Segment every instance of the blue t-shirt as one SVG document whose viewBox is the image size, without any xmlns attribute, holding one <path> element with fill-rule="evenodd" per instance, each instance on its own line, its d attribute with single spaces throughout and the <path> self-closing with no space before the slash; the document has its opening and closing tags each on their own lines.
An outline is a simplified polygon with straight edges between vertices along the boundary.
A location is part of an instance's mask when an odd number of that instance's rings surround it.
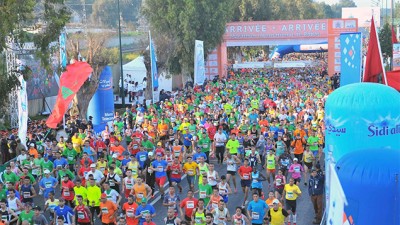
<svg viewBox="0 0 400 225">
<path fill-rule="evenodd" d="M 148 152 L 144 151 L 141 151 L 136 154 L 136 158 L 140 166 L 140 168 L 142 168 L 143 170 L 144 164 L 145 162 L 148 157 Z"/>
<path fill-rule="evenodd" d="M 152 166 L 157 169 L 155 173 L 155 177 L 157 178 L 164 177 L 167 175 L 165 169 L 167 168 L 168 164 L 165 160 L 158 161 L 156 160 L 151 163 Z"/>
<path fill-rule="evenodd" d="M 63 167 L 68 166 L 68 162 L 65 158 L 61 157 L 60 159 L 55 159 L 53 163 L 55 168 L 59 166 Z"/>
<path fill-rule="evenodd" d="M 72 222 L 70 218 L 70 216 L 74 216 L 74 212 L 73 209 L 66 205 L 65 205 L 61 208 L 60 206 L 56 206 L 54 209 L 54 211 L 57 216 L 63 216 L 64 218 L 64 223 L 71 224 Z"/>
<path fill-rule="evenodd" d="M 253 199 L 248 205 L 247 210 L 252 212 L 251 213 L 250 215 L 251 217 L 251 223 L 256 224 L 261 224 L 263 223 L 263 219 L 265 215 L 265 212 L 268 208 L 268 206 L 265 201 L 259 200 L 256 203 Z"/>
<path fill-rule="evenodd" d="M 47 192 L 54 191 L 54 190 L 53 186 L 58 182 L 56 178 L 52 177 L 46 178 L 47 177 L 43 177 L 40 181 L 39 185 L 41 185 L 39 186 L 46 189 L 43 191 Z"/>
<path fill-rule="evenodd" d="M 249 121 L 251 124 L 256 123 L 257 123 L 258 115 L 254 113 L 253 113 L 248 116 L 249 120 Z"/>
<path fill-rule="evenodd" d="M 201 153 L 197 153 L 193 154 L 193 160 L 197 162 L 198 164 L 198 158 L 203 157 L 205 161 L 206 159 L 207 161 L 207 157 L 205 153 L 203 152 L 199 152 Z"/>
<path fill-rule="evenodd" d="M 14 189 L 15 195 L 15 197 L 19 199 L 21 199 L 20 196 L 20 195 L 19 191 L 15 190 Z M 7 193 L 10 191 L 6 190 L 6 196 L 10 195 Z"/>
<path fill-rule="evenodd" d="M 122 166 L 126 166 L 129 161 L 131 161 L 131 159 L 124 159 L 122 161 L 121 160 Z"/>
<path fill-rule="evenodd" d="M 143 211 L 142 217 L 139 220 L 139 221 L 141 225 L 144 221 L 145 223 L 145 217 L 148 213 L 149 214 L 151 215 L 155 213 L 155 209 L 152 205 L 146 204 L 143 208 L 143 205 L 139 205 L 135 213 L 136 216 L 140 215 Z"/>
<path fill-rule="evenodd" d="M 186 146 L 191 146 L 191 141 L 193 137 L 191 134 L 183 134 L 183 144 Z M 187 137 L 188 139 L 185 138 Z"/>
</svg>

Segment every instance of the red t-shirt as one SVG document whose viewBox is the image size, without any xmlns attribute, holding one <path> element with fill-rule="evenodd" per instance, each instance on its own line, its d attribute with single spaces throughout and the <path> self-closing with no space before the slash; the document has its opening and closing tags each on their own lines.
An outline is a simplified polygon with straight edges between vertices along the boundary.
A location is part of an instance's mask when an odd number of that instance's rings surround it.
<svg viewBox="0 0 400 225">
<path fill-rule="evenodd" d="M 180 179 L 182 175 L 181 174 L 181 165 L 179 163 L 175 164 L 173 163 L 170 168 L 171 170 L 171 178 Z M 176 170 L 178 171 L 175 171 Z"/>
<path fill-rule="evenodd" d="M 130 204 L 127 202 L 125 203 L 124 203 L 122 208 L 126 215 L 126 219 L 127 225 L 136 225 L 138 224 L 138 220 L 139 219 L 135 218 L 135 214 L 138 207 L 137 203 L 133 202 L 134 203 Z"/>
<path fill-rule="evenodd" d="M 74 184 L 72 181 L 68 180 L 67 182 L 62 181 L 61 183 L 62 187 L 62 196 L 65 200 L 70 201 L 74 199 L 74 194 L 73 190 Z"/>
<path fill-rule="evenodd" d="M 152 221 L 148 223 L 146 222 L 144 222 L 143 225 L 157 225 Z"/>
<path fill-rule="evenodd" d="M 191 218 L 193 211 L 197 206 L 198 200 L 195 198 L 190 198 L 192 199 L 186 198 L 180 203 L 180 207 L 185 209 L 185 215 L 190 218 Z"/>
<path fill-rule="evenodd" d="M 243 180 L 250 180 L 251 178 L 252 167 L 248 166 L 247 167 L 243 166 L 241 166 L 238 171 L 240 175 L 245 179 Z"/>
</svg>

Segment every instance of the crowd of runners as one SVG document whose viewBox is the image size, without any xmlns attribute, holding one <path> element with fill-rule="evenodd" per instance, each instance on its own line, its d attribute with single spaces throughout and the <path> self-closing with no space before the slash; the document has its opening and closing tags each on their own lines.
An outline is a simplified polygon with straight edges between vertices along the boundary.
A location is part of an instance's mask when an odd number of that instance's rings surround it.
<svg viewBox="0 0 400 225">
<path fill-rule="evenodd" d="M 297 225 L 296 202 L 298 198 L 311 198 L 315 212 L 314 225 L 322 220 L 323 207 L 324 177 L 321 167 L 324 144 L 324 103 L 332 89 L 329 77 L 321 75 L 321 71 L 311 68 L 296 69 L 232 71 L 227 79 L 210 81 L 203 85 L 178 91 L 171 99 L 147 106 L 135 102 L 122 113 L 116 113 L 113 123 L 97 135 L 92 128 L 91 123 L 74 118 L 69 122 L 69 135 L 58 139 L 50 135 L 39 145 L 35 135 L 30 134 L 26 149 L 15 136 L 8 141 L 19 143 L 20 154 L 6 166 L 0 185 L 0 206 L 1 224 L 13 225 L 17 224 L 44 225 L 50 224 L 65 225 L 101 223 L 107 225 L 119 224 L 144 225 L 155 224 L 151 219 L 162 216 L 166 225 L 252 224 Z M 168 215 L 160 215 L 148 201 L 153 198 L 156 191 L 160 192 L 164 206 L 168 208 Z M 231 195 L 241 199 L 242 205 L 237 206 L 235 211 L 228 211 Z M 182 193 L 184 181 L 189 185 L 189 191 Z M 300 189 L 301 184 L 308 188 L 308 193 L 302 193 Z"/>
</svg>

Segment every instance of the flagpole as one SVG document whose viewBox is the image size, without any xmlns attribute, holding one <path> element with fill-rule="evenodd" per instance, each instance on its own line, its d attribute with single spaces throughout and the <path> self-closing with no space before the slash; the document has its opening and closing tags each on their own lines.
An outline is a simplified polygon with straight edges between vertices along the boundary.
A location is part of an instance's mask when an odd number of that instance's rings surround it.
<svg viewBox="0 0 400 225">
<path fill-rule="evenodd" d="M 151 87 L 152 93 L 152 99 L 153 103 L 155 103 L 154 98 L 154 81 L 153 68 L 152 64 L 153 65 L 152 48 L 153 46 L 152 45 L 151 32 L 149 29 L 149 43 L 150 61 L 151 77 L 152 83 Z"/>
<path fill-rule="evenodd" d="M 382 73 L 383 73 L 382 75 L 384 79 L 385 83 L 385 85 L 389 86 L 388 85 L 386 74 L 385 68 L 383 63 L 383 59 L 380 43 L 379 38 L 376 27 L 375 29 L 375 33 L 377 38 L 378 46 L 380 57 L 381 64 L 382 68 Z M 375 24 L 374 25 L 375 27 Z"/>
</svg>

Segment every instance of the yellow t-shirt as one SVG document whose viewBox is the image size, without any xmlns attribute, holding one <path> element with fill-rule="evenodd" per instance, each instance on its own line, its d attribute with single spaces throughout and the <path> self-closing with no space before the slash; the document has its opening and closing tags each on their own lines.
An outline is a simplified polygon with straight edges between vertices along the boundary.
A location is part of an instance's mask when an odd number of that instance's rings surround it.
<svg viewBox="0 0 400 225">
<path fill-rule="evenodd" d="M 95 207 L 100 205 L 101 189 L 96 185 L 93 186 L 88 186 L 87 189 L 87 197 L 89 206 L 92 206 L 92 202 L 94 202 Z"/>
<path fill-rule="evenodd" d="M 84 187 L 83 186 L 79 187 L 76 186 L 72 189 L 74 189 L 75 196 L 74 200 L 76 205 L 78 205 L 78 202 L 76 197 L 77 195 L 81 195 L 82 196 L 84 205 L 87 205 L 87 189 Z"/>
<path fill-rule="evenodd" d="M 298 196 L 294 191 L 295 191 L 300 194 L 301 194 L 301 192 L 300 188 L 296 185 L 290 186 L 290 184 L 286 184 L 284 187 L 285 193 L 286 191 L 286 196 L 285 196 L 287 200 L 296 200 Z"/>
<path fill-rule="evenodd" d="M 191 162 L 191 163 L 186 162 L 183 167 L 183 170 L 188 172 L 186 173 L 190 176 L 195 176 L 196 174 L 196 169 L 198 166 L 199 165 L 195 162 Z"/>
<path fill-rule="evenodd" d="M 74 135 L 71 139 L 72 145 L 73 143 L 73 148 L 75 149 L 77 153 L 80 153 L 81 151 L 81 147 L 83 144 L 83 140 L 79 137 L 75 137 Z"/>
<path fill-rule="evenodd" d="M 97 169 L 101 171 L 103 174 L 106 169 L 107 167 L 107 161 L 104 161 L 103 163 L 100 161 L 99 161 L 95 164 L 97 165 Z"/>
</svg>

